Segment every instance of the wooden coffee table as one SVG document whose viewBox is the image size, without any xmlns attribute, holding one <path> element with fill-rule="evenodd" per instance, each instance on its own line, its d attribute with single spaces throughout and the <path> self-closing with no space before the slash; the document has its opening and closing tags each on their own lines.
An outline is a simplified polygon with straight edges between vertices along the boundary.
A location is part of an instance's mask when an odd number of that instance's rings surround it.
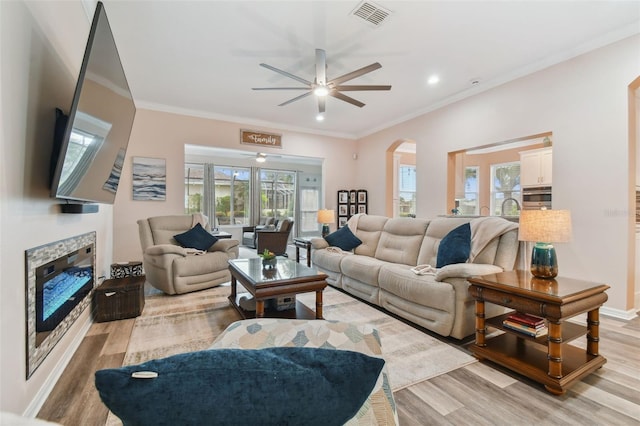
<svg viewBox="0 0 640 426">
<path fill-rule="evenodd" d="M 599 307 L 606 302 L 609 285 L 562 277 L 554 279 L 539 279 L 524 271 L 509 271 L 501 273 L 469 278 L 469 292 L 476 300 L 476 338 L 471 350 L 477 358 L 493 361 L 544 385 L 549 392 L 558 395 L 564 394 L 568 387 L 604 365 L 606 360 L 599 352 Z M 543 317 L 548 324 L 548 335 L 535 338 L 503 327 L 502 322 L 509 314 L 489 319 L 485 319 L 485 302 L 493 303 L 525 313 Z M 587 313 L 587 325 L 583 326 L 565 320 L 582 313 Z M 585 335 L 587 339 L 586 350 L 566 343 Z M 487 325 L 505 332 L 493 337 L 487 336 Z"/>
<path fill-rule="evenodd" d="M 276 266 L 272 269 L 263 268 L 261 258 L 241 259 L 229 260 L 229 269 L 232 276 L 230 302 L 237 310 L 243 318 L 265 317 L 265 300 L 276 298 L 282 296 L 308 292 L 316 292 L 316 309 L 315 313 L 299 301 L 296 301 L 296 309 L 288 311 L 267 311 L 268 316 L 275 316 L 302 319 L 323 319 L 322 305 L 323 301 L 322 297 L 324 289 L 327 285 L 326 279 L 327 275 L 316 270 L 286 258 L 278 257 Z M 255 314 L 251 311 L 246 311 L 239 306 L 239 296 L 236 286 L 238 282 L 256 299 L 256 309 Z"/>
</svg>

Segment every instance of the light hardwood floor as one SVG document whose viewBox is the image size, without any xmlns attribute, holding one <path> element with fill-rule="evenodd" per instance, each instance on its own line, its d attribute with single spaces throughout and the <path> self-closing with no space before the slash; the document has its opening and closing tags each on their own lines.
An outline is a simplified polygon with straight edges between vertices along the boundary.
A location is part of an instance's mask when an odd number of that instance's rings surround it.
<svg viewBox="0 0 640 426">
<path fill-rule="evenodd" d="M 574 386 L 564 396 L 554 396 L 546 392 L 544 387 L 489 363 L 478 362 L 395 392 L 400 424 L 407 425 L 640 425 L 640 316 L 631 321 L 614 320 L 601 315 L 600 352 L 609 360 L 605 366 Z M 93 385 L 94 372 L 99 369 L 120 366 L 124 357 L 135 319 L 92 324 L 93 325 L 39 413 L 39 418 L 70 426 L 104 426 L 108 413 Z M 465 351 L 470 343 L 444 339 Z M 221 313 L 221 321 L 229 321 L 229 316 Z"/>
</svg>

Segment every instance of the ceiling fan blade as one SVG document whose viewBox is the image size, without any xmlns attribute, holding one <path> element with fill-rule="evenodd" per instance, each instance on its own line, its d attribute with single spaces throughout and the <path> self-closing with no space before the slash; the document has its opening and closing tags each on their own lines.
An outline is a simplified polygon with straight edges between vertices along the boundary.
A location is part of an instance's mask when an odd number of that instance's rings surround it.
<svg viewBox="0 0 640 426">
<path fill-rule="evenodd" d="M 318 101 L 318 103 L 319 113 L 323 113 L 325 112 L 326 98 L 327 97 L 317 97 Z"/>
<path fill-rule="evenodd" d="M 308 96 L 312 94 L 312 92 L 310 91 L 306 93 L 291 99 L 280 104 L 277 106 L 284 106 L 291 103 L 301 99 Z"/>
<path fill-rule="evenodd" d="M 287 72 L 271 66 L 267 64 L 261 62 L 260 66 L 264 67 L 282 75 L 283 75 L 300 82 L 309 86 L 313 85 L 312 84 L 311 82 Z"/>
<path fill-rule="evenodd" d="M 337 91 L 332 91 L 328 94 L 333 97 L 341 100 L 356 106 L 361 107 L 365 106 L 365 104 L 355 99 L 345 95 Z"/>
<path fill-rule="evenodd" d="M 390 90 L 392 85 L 342 85 L 334 87 L 335 90 L 342 91 L 360 91 L 381 90 Z"/>
<path fill-rule="evenodd" d="M 264 90 L 309 90 L 309 87 L 264 87 L 260 88 L 252 88 L 252 90 L 259 90 L 257 91 Z"/>
<path fill-rule="evenodd" d="M 353 79 L 365 74 L 381 68 L 381 64 L 375 63 L 367 66 L 351 72 L 344 75 L 336 78 L 328 82 L 328 84 L 338 85 L 343 82 Z"/>
<path fill-rule="evenodd" d="M 316 49 L 316 84 L 321 85 L 326 85 L 326 54 L 324 50 L 320 49 Z"/>
</svg>

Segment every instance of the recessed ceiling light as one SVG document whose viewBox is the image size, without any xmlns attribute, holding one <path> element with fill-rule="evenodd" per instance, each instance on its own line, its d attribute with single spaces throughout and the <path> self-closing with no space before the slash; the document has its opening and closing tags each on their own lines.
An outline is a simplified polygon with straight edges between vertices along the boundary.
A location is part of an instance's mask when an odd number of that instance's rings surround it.
<svg viewBox="0 0 640 426">
<path fill-rule="evenodd" d="M 324 118 L 324 114 L 321 114 L 321 113 L 317 115 L 316 118 L 317 121 L 324 121 L 325 117 Z"/>
<path fill-rule="evenodd" d="M 427 81 L 429 85 L 433 85 L 437 84 L 440 80 L 439 76 L 435 75 L 433 75 L 429 77 Z"/>
</svg>

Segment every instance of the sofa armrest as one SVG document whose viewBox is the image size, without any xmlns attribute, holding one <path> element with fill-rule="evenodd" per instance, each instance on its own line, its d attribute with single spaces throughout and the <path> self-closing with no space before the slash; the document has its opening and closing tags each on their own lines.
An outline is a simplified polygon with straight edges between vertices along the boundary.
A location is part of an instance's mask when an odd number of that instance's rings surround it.
<svg viewBox="0 0 640 426">
<path fill-rule="evenodd" d="M 145 251 L 145 254 L 152 256 L 161 256 L 171 254 L 186 257 L 187 253 L 186 249 L 180 246 L 171 244 L 159 244 L 161 245 L 156 245 L 148 247 Z"/>
<path fill-rule="evenodd" d="M 310 241 L 311 244 L 313 249 L 318 250 L 323 249 L 329 247 L 329 245 L 327 241 L 323 238 L 311 238 Z"/>
<path fill-rule="evenodd" d="M 468 278 L 473 276 L 484 275 L 503 272 L 502 268 L 498 266 L 490 264 L 460 263 L 458 264 L 453 264 L 447 265 L 437 270 L 435 276 L 435 281 L 443 281 L 448 278 Z"/>
<path fill-rule="evenodd" d="M 220 239 L 208 249 L 209 252 L 220 251 L 224 252 L 228 252 L 233 251 L 233 249 L 239 246 L 239 241 L 234 239 L 224 238 L 225 239 Z"/>
</svg>

